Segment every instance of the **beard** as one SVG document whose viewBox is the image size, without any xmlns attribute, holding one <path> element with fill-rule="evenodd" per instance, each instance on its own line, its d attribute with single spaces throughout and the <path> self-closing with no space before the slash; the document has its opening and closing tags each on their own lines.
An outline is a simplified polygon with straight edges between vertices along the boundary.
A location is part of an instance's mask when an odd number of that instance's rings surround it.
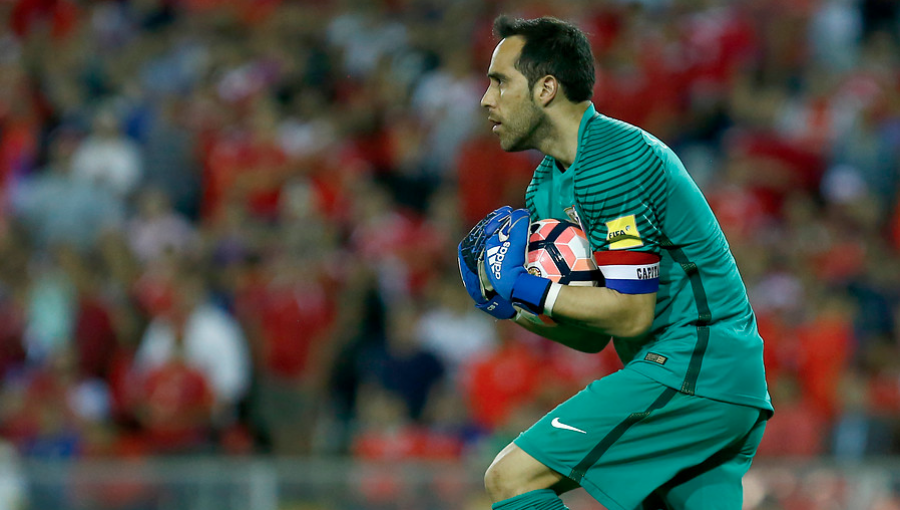
<svg viewBox="0 0 900 510">
<path fill-rule="evenodd" d="M 508 119 L 502 125 L 506 131 L 505 136 L 500 136 L 501 148 L 507 152 L 515 152 L 538 148 L 539 141 L 544 138 L 549 125 L 546 119 L 546 115 L 535 103 L 530 97 L 528 101 L 523 103 L 522 107 L 513 120 Z"/>
</svg>

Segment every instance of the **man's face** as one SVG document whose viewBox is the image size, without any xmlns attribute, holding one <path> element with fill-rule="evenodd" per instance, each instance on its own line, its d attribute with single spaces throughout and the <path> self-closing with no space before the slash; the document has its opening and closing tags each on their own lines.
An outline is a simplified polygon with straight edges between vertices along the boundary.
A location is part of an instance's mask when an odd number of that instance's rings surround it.
<svg viewBox="0 0 900 510">
<path fill-rule="evenodd" d="M 493 53 L 488 73 L 490 83 L 481 101 L 481 106 L 487 109 L 489 119 L 493 125 L 493 132 L 499 137 L 502 149 L 509 152 L 520 151 L 536 147 L 535 134 L 544 120 L 544 113 L 535 102 L 527 78 L 516 69 L 515 65 L 525 41 L 521 36 L 513 36 L 500 41 Z"/>
</svg>

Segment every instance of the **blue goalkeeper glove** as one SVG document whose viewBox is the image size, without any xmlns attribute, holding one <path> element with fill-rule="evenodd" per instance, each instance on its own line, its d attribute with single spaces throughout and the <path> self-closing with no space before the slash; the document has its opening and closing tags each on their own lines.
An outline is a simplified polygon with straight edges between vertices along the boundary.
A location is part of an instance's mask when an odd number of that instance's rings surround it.
<svg viewBox="0 0 900 510">
<path fill-rule="evenodd" d="M 502 298 L 535 314 L 541 314 L 544 310 L 544 304 L 552 282 L 548 279 L 535 276 L 528 273 L 525 266 L 529 234 L 530 214 L 526 209 L 517 209 L 511 213 L 508 219 L 485 243 L 485 271 L 492 287 Z"/>
<path fill-rule="evenodd" d="M 460 272 L 466 290 L 475 303 L 475 307 L 499 319 L 509 319 L 515 316 L 516 312 L 508 300 L 502 299 L 496 292 L 484 290 L 478 274 L 478 269 L 484 256 L 485 242 L 508 218 L 513 209 L 508 206 L 504 206 L 494 211 L 478 223 L 460 243 L 458 247 L 458 260 Z"/>
</svg>

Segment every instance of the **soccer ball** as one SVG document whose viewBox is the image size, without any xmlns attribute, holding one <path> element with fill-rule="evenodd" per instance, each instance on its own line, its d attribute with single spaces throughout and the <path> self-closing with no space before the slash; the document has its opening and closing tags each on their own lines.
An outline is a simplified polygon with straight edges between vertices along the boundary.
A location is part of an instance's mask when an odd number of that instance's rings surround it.
<svg viewBox="0 0 900 510">
<path fill-rule="evenodd" d="M 596 263 L 588 240 L 585 234 L 577 224 L 566 220 L 546 219 L 531 223 L 527 258 L 525 266 L 529 273 L 541 277 L 547 278 L 557 283 L 574 286 L 603 286 L 603 277 Z M 556 326 L 556 322 L 545 314 L 536 315 L 521 309 L 520 315 L 537 324 L 543 326 Z"/>
<path fill-rule="evenodd" d="M 587 236 L 577 224 L 569 221 L 552 219 L 546 219 L 533 222 L 530 227 L 530 232 L 526 268 L 533 275 L 546 278 L 558 283 L 576 286 L 599 286 L 602 276 L 594 259 Z"/>
</svg>

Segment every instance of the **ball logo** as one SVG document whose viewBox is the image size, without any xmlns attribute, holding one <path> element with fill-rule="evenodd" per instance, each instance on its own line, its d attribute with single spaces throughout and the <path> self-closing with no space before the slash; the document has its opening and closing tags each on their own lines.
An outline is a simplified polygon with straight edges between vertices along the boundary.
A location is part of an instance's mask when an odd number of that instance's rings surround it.
<svg viewBox="0 0 900 510">
<path fill-rule="evenodd" d="M 527 269 L 528 273 L 534 276 L 541 277 L 542 277 L 542 274 L 541 269 L 535 266 L 532 266 Z"/>
</svg>

